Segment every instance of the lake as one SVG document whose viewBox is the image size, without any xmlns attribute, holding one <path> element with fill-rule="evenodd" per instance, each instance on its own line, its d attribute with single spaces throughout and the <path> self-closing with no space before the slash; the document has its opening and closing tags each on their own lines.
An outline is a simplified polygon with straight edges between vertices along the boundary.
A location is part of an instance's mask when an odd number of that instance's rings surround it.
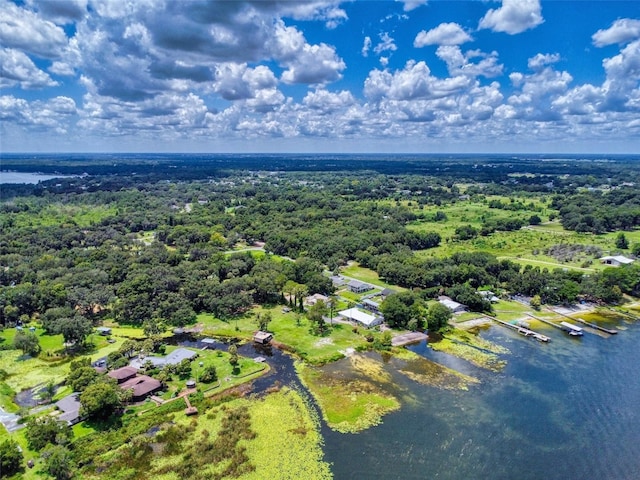
<svg viewBox="0 0 640 480">
<path fill-rule="evenodd" d="M 481 378 L 481 384 L 470 387 L 469 391 L 447 391 L 416 384 L 401 376 L 397 380 L 405 390 L 403 409 L 386 417 L 382 425 L 355 435 L 338 434 L 324 428 L 326 460 L 330 462 L 336 479 L 431 479 L 464 480 L 474 479 L 545 480 L 589 479 L 636 480 L 640 477 L 640 340 L 640 324 L 620 321 L 620 334 L 606 338 L 587 333 L 581 338 L 569 337 L 559 330 L 543 331 L 552 338 L 550 344 L 541 344 L 496 325 L 481 333 L 483 337 L 510 348 L 507 367 L 499 375 L 469 366 L 464 371 Z M 411 348 L 431 358 L 431 351 L 422 344 Z M 439 361 L 447 359 L 440 354 Z"/>
<path fill-rule="evenodd" d="M 41 181 L 50 180 L 56 178 L 63 178 L 69 176 L 63 175 L 52 175 L 30 172 L 1 171 L 0 171 L 0 184 L 36 184 Z"/>
</svg>

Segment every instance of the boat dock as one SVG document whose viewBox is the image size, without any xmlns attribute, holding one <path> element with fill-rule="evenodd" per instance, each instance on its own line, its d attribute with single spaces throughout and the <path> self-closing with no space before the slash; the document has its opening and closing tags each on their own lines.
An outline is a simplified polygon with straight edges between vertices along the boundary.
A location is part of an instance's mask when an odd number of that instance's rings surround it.
<svg viewBox="0 0 640 480">
<path fill-rule="evenodd" d="M 583 334 L 582 328 L 567 322 L 563 321 L 558 324 L 546 319 L 532 315 L 532 314 L 528 313 L 527 315 L 534 319 L 542 322 L 564 331 L 568 333 L 569 335 L 574 336 L 582 336 Z"/>
<path fill-rule="evenodd" d="M 402 346 L 414 343 L 418 343 L 422 341 L 427 339 L 427 335 L 423 333 L 419 332 L 411 332 L 409 333 L 403 334 L 396 336 L 392 338 L 392 346 L 396 347 L 397 346 Z"/>
<path fill-rule="evenodd" d="M 524 327 L 513 324 L 494 318 L 489 317 L 494 321 L 500 324 L 518 332 L 520 334 L 526 337 L 531 337 L 539 341 L 543 342 L 547 342 L 551 339 L 546 336 Z"/>
<path fill-rule="evenodd" d="M 577 321 L 585 325 L 597 330 L 613 335 L 618 333 L 618 331 L 613 329 L 609 329 L 595 324 L 587 321 L 581 318 L 576 318 Z"/>
</svg>

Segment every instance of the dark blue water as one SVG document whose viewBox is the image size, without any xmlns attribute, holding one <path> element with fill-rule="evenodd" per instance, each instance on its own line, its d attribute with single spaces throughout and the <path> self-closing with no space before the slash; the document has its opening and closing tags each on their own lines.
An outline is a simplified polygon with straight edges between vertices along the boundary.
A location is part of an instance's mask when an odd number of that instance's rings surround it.
<svg viewBox="0 0 640 480">
<path fill-rule="evenodd" d="M 508 365 L 502 373 L 497 374 L 466 366 L 465 373 L 476 375 L 483 382 L 467 391 L 445 391 L 398 379 L 411 401 L 404 402 L 402 410 L 385 417 L 384 424 L 356 435 L 345 435 L 324 431 L 326 460 L 332 463 L 335 479 L 519 479 L 591 479 L 640 480 L 640 326 L 629 324 L 627 330 L 609 338 L 588 334 L 579 339 L 567 337 L 561 332 L 551 331 L 552 341 L 547 345 L 526 339 L 496 325 L 481 335 L 509 348 Z M 446 364 L 448 360 L 446 355 L 438 359 Z"/>
</svg>

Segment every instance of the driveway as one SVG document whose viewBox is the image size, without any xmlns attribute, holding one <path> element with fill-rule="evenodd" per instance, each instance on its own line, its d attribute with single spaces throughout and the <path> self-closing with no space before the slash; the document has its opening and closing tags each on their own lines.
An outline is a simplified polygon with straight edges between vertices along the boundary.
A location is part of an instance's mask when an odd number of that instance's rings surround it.
<svg viewBox="0 0 640 480">
<path fill-rule="evenodd" d="M 2 423 L 8 432 L 13 432 L 20 429 L 24 427 L 24 424 L 19 424 L 18 421 L 21 417 L 19 415 L 6 412 L 0 407 L 0 423 Z"/>
</svg>

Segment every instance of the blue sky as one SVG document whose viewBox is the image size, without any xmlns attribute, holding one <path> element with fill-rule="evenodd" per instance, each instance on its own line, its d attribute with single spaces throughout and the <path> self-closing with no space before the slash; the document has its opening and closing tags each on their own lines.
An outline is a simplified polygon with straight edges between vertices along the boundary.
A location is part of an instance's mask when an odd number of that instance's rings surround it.
<svg viewBox="0 0 640 480">
<path fill-rule="evenodd" d="M 0 0 L 0 152 L 415 152 L 508 153 L 531 152 L 584 153 L 636 153 L 640 151 L 640 5 L 639 1 L 542 1 L 536 0 L 466 1 L 407 0 L 403 1 L 310 1 L 32 0 Z"/>
</svg>

